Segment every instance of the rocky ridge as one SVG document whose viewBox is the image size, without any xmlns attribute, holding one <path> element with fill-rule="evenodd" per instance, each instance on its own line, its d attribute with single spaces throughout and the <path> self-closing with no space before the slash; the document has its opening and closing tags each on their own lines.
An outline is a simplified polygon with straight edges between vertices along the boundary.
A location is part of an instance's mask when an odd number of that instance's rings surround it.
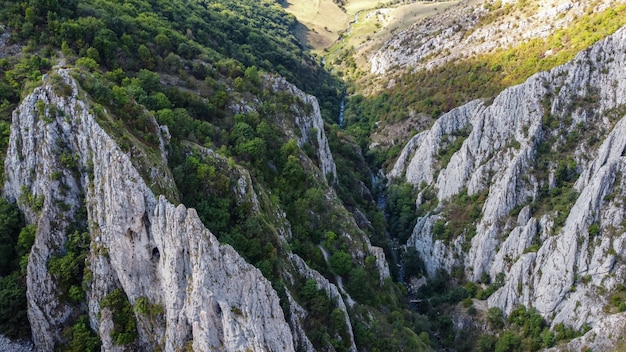
<svg viewBox="0 0 626 352">
<path fill-rule="evenodd" d="M 598 12 L 620 3 L 614 0 L 588 1 L 583 2 L 564 0 L 531 3 L 525 2 L 522 7 L 493 21 L 483 24 L 481 19 L 489 14 L 489 7 L 497 3 L 501 6 L 511 5 L 515 6 L 518 1 L 463 1 L 445 11 L 440 15 L 425 19 L 402 31 L 397 34 L 369 57 L 370 73 L 381 75 L 386 72 L 409 67 L 416 69 L 430 69 L 449 62 L 489 52 L 495 49 L 509 47 L 531 38 L 544 38 L 556 29 L 565 28 L 575 19 L 586 14 L 591 5 L 594 11 Z"/>
<path fill-rule="evenodd" d="M 292 105 L 292 111 L 295 116 L 295 123 L 299 133 L 293 136 L 297 139 L 300 148 L 306 143 L 313 143 L 317 145 L 317 155 L 319 159 L 319 168 L 323 176 L 328 178 L 334 184 L 337 180 L 337 173 L 336 168 L 324 129 L 324 122 L 322 118 L 318 101 L 314 96 L 305 93 L 281 77 L 270 79 L 271 89 L 275 92 L 287 92 L 293 96 L 301 100 L 305 107 L 310 107 L 311 111 L 309 112 L 305 109 L 300 109 Z"/>
<path fill-rule="evenodd" d="M 622 28 L 613 35 L 577 55 L 573 61 L 550 71 L 536 74 L 523 84 L 506 89 L 489 105 L 475 101 L 453 110 L 439 118 L 429 130 L 417 134 L 404 148 L 389 177 L 401 178 L 421 188 L 417 201 L 419 207 L 426 191 L 434 189 L 439 201 L 438 207 L 419 218 L 407 245 L 414 246 L 423 258 L 430 276 L 440 268 L 451 270 L 456 266 L 464 267 L 467 279 L 477 281 L 486 274 L 493 279 L 504 274 L 502 285 L 488 300 L 489 307 L 499 307 L 507 314 L 520 304 L 534 308 L 554 325 L 561 322 L 579 328 L 586 323 L 594 327 L 612 311 L 607 298 L 626 280 L 626 265 L 621 256 L 626 248 L 623 200 L 626 195 L 623 173 L 626 169 L 624 156 L 626 127 L 626 29 Z M 485 195 L 482 210 L 476 219 L 470 219 L 460 228 L 449 228 L 454 224 L 447 211 L 458 194 Z M 437 233 L 442 227 L 450 231 Z"/>
<path fill-rule="evenodd" d="M 87 223 L 92 242 L 88 262 L 91 278 L 86 281 L 88 310 L 92 327 L 98 331 L 105 350 L 150 349 L 160 346 L 168 350 L 190 347 L 196 350 L 294 350 L 294 339 L 280 306 L 277 294 L 259 270 L 248 264 L 229 246 L 223 245 L 203 226 L 194 210 L 172 204 L 163 196 L 157 197 L 146 184 L 126 153 L 122 152 L 111 137 L 100 127 L 88 104 L 67 70 L 61 69 L 44 80 L 44 84 L 25 99 L 14 115 L 9 148 L 5 164 L 7 179 L 4 189 L 6 197 L 17 201 L 30 223 L 38 224 L 37 237 L 30 255 L 27 274 L 29 311 L 34 343 L 39 350 L 51 350 L 62 341 L 62 326 L 74 317 L 79 309 L 61 299 L 57 280 L 48 272 L 47 263 L 51 256 L 61 254 L 68 230 L 77 222 Z M 138 336 L 135 346 L 117 346 L 110 335 L 114 325 L 109 309 L 99 303 L 116 288 L 122 288 L 132 306 L 142 297 L 154 305 L 162 307 L 161 326 L 138 314 Z M 80 213 L 86 209 L 87 219 L 80 219 Z M 59 88 L 66 92 L 69 87 L 70 94 L 58 94 Z M 37 206 L 33 199 L 42 201 Z"/>
</svg>

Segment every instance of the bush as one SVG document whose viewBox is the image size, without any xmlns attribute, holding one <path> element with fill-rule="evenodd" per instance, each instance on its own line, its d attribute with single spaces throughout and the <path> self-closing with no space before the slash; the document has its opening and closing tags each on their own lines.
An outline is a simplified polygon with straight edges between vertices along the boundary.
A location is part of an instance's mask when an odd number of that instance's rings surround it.
<svg viewBox="0 0 626 352">
<path fill-rule="evenodd" d="M 497 340 L 497 338 L 492 335 L 486 334 L 482 334 L 478 339 L 476 346 L 476 351 L 479 352 L 490 352 L 494 351 Z"/>
<path fill-rule="evenodd" d="M 510 352 L 518 350 L 521 345 L 522 341 L 520 336 L 510 331 L 505 331 L 501 337 L 498 340 L 495 346 L 495 352 Z"/>
<path fill-rule="evenodd" d="M 490 327 L 491 328 L 495 330 L 501 329 L 504 327 L 504 323 L 503 314 L 500 308 L 496 307 L 491 307 L 487 312 L 487 321 Z"/>
<path fill-rule="evenodd" d="M 337 251 L 330 257 L 329 262 L 332 272 L 338 275 L 343 276 L 347 275 L 351 271 L 352 267 L 352 258 L 349 253 L 342 251 Z"/>
<path fill-rule="evenodd" d="M 91 328 L 89 324 L 89 320 L 87 315 L 82 315 L 77 319 L 76 323 L 64 331 L 64 337 L 70 342 L 60 348 L 61 351 L 84 352 L 95 352 L 100 351 L 101 342 L 98 336 Z"/>
<path fill-rule="evenodd" d="M 24 224 L 23 217 L 16 205 L 0 197 L 0 334 L 13 338 L 29 338 L 30 330 L 27 314 L 27 308 L 25 278 L 20 266 L 24 258 L 27 260 L 30 249 L 34 240 L 35 226 L 29 226 L 22 228 Z"/>
<path fill-rule="evenodd" d="M 134 315 L 134 311 L 124 291 L 118 288 L 112 291 L 103 298 L 100 303 L 100 308 L 102 309 L 107 308 L 111 310 L 113 319 L 114 326 L 111 332 L 111 337 L 116 345 L 126 345 L 136 341 L 138 334 L 136 324 L 136 319 Z"/>
<path fill-rule="evenodd" d="M 94 71 L 98 68 L 98 64 L 93 58 L 89 57 L 83 57 L 85 58 L 81 58 L 76 61 L 76 66 L 84 68 L 90 71 Z"/>
</svg>

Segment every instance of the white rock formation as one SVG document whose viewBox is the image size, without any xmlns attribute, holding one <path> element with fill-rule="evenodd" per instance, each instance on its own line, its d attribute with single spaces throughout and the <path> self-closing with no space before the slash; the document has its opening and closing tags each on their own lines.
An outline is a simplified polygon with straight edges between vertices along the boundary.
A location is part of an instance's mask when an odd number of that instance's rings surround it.
<svg viewBox="0 0 626 352">
<path fill-rule="evenodd" d="M 0 351 L 9 352 L 30 352 L 34 351 L 33 346 L 26 343 L 22 343 L 14 341 L 12 341 L 4 336 L 0 335 Z"/>
<path fill-rule="evenodd" d="M 419 69 L 430 69 L 466 57 L 487 53 L 495 49 L 508 47 L 533 38 L 544 38 L 557 29 L 566 28 L 576 19 L 584 15 L 591 8 L 596 12 L 624 3 L 620 0 L 583 1 L 561 0 L 526 2 L 523 7 L 519 7 L 516 0 L 501 2 L 503 7 L 509 5 L 511 10 L 501 13 L 491 20 L 481 20 L 486 16 L 493 16 L 494 12 L 490 13 L 486 6 L 493 6 L 495 1 L 482 1 L 464 0 L 440 13 L 425 19 L 396 34 L 369 57 L 370 72 L 381 75 L 394 70 L 403 70 L 408 67 Z"/>
<path fill-rule="evenodd" d="M 321 115 L 319 104 L 316 97 L 307 94 L 302 91 L 282 77 L 279 77 L 271 79 L 272 89 L 275 92 L 287 92 L 293 96 L 299 98 L 305 105 L 304 109 L 297 108 L 293 105 L 296 126 L 299 130 L 296 138 L 300 147 L 307 143 L 315 143 L 317 146 L 317 155 L 319 159 L 319 168 L 323 176 L 328 177 L 333 184 L 337 181 L 337 173 L 336 168 L 324 129 L 324 122 Z M 310 107 L 311 111 L 307 111 L 306 106 Z M 314 137 L 315 141 L 309 140 Z"/>
<path fill-rule="evenodd" d="M 104 350 L 123 350 L 123 346 L 115 346 L 110 336 L 112 325 L 107 309 L 101 310 L 99 302 L 115 288 L 122 288 L 132 305 L 141 297 L 164 308 L 164 326 L 160 328 L 141 323 L 142 319 L 138 314 L 138 341 L 134 348 L 152 349 L 159 345 L 167 351 L 189 348 L 198 351 L 220 350 L 227 351 L 294 351 L 294 339 L 280 306 L 277 294 L 259 270 L 248 264 L 229 246 L 219 244 L 216 238 L 203 226 L 194 210 L 172 204 L 162 196 L 156 197 L 145 182 L 130 158 L 100 126 L 90 111 L 90 107 L 81 97 L 75 82 L 65 70 L 58 70 L 59 77 L 45 79 L 43 86 L 34 90 L 14 114 L 10 143 L 5 164 L 7 179 L 5 186 L 6 197 L 18 200 L 29 221 L 38 223 L 37 238 L 31 253 L 28 268 L 28 291 L 29 313 L 35 345 L 40 350 L 52 350 L 61 340 L 61 325 L 67 321 L 75 308 L 58 299 L 58 289 L 46 266 L 48 259 L 62 249 L 69 224 L 80 220 L 74 215 L 82 206 L 86 207 L 92 242 L 88 265 L 93 277 L 88 284 L 88 311 L 92 326 L 100 332 Z M 70 86 L 72 94 L 68 96 L 56 94 L 59 85 Z M 42 208 L 34 207 L 29 198 L 44 197 Z M 38 100 L 44 101 L 46 112 L 38 111 Z M 37 117 L 46 116 L 50 121 Z"/>
<path fill-rule="evenodd" d="M 584 335 L 569 342 L 564 346 L 558 346 L 546 350 L 546 352 L 575 351 L 583 351 L 587 350 L 596 351 L 622 351 L 626 345 L 626 340 L 624 335 L 616 332 L 623 332 L 626 328 L 626 313 L 621 313 L 608 316 L 600 321 L 589 331 Z"/>
<path fill-rule="evenodd" d="M 626 194 L 626 158 L 624 152 L 626 145 L 626 29 L 622 28 L 613 35 L 581 53 L 570 63 L 535 75 L 522 84 L 505 90 L 488 107 L 477 100 L 439 117 L 431 129 L 418 134 L 404 149 L 389 177 L 403 177 L 416 186 L 423 182 L 437 189 L 440 208 L 419 220 L 408 243 L 417 247 L 431 276 L 439 268 L 451 269 L 455 264 L 464 266 L 469 279 L 478 280 L 484 271 L 494 278 L 500 273 L 505 273 L 505 284 L 489 298 L 489 305 L 500 307 L 507 313 L 520 304 L 533 307 L 554 324 L 561 322 L 580 328 L 585 322 L 593 325 L 607 317 L 604 311 L 609 293 L 626 280 L 626 265 L 621 258 L 626 249 L 623 198 Z M 452 197 L 465 190 L 469 195 L 483 193 L 487 195 L 480 217 L 476 223 L 476 233 L 463 251 L 464 236 L 459 236 L 448 243 L 434 239 L 432 225 L 446 215 L 438 213 Z M 439 151 L 455 138 L 465 138 L 460 149 L 454 152 L 446 166 L 441 163 Z M 560 186 L 559 174 L 567 163 L 576 165 L 570 172 L 581 174 L 570 188 Z M 459 137 L 458 131 L 469 130 L 467 137 Z M 591 224 L 598 227 L 589 232 Z"/>
</svg>

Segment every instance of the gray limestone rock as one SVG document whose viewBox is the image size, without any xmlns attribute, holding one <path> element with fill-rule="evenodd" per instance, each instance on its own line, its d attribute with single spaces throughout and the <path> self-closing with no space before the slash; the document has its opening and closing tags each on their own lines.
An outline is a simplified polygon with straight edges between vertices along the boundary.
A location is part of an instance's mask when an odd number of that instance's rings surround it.
<svg viewBox="0 0 626 352">
<path fill-rule="evenodd" d="M 26 98 L 14 115 L 10 143 L 5 164 L 7 179 L 4 189 L 7 197 L 16 200 L 27 216 L 27 220 L 38 225 L 37 238 L 31 252 L 28 267 L 28 302 L 34 342 L 38 350 L 53 350 L 55 345 L 62 341 L 61 328 L 78 309 L 60 299 L 56 281 L 48 272 L 47 263 L 51 256 L 62 250 L 69 224 L 79 220 L 76 215 L 82 207 L 86 208 L 88 225 L 92 241 L 87 266 L 92 275 L 87 288 L 88 311 L 92 327 L 100 332 L 104 350 L 152 349 L 158 346 L 170 351 L 189 347 L 197 351 L 221 350 L 228 351 L 294 351 L 294 340 L 275 291 L 259 270 L 250 265 L 228 245 L 221 245 L 209 230 L 204 227 L 194 210 L 174 205 L 163 196 L 156 197 L 151 189 L 155 184 L 166 185 L 171 181 L 167 174 L 138 169 L 127 152 L 122 151 L 111 137 L 98 123 L 87 101 L 79 97 L 82 93 L 66 70 L 60 69 L 57 76 L 45 78 L 43 85 Z M 122 288 L 132 306 L 141 298 L 162 308 L 162 327 L 155 327 L 139 313 L 135 313 L 138 322 L 138 339 L 133 347 L 116 346 L 109 335 L 113 326 L 110 312 L 99 305 L 102 299 L 116 288 Z M 57 94 L 58 85 L 70 87 L 72 94 Z M 154 175 L 150 186 L 145 182 L 141 172 Z M 42 199 L 41 205 L 33 205 L 33 199 Z M 46 112 L 37 111 L 45 106 Z"/>
<path fill-rule="evenodd" d="M 439 118 L 430 129 L 419 133 L 408 143 L 388 177 L 400 177 L 419 187 L 430 186 L 438 192 L 439 208 L 418 220 L 409 243 L 418 249 L 431 276 L 440 268 L 450 270 L 455 266 L 463 266 L 469 279 L 478 280 L 484 272 L 492 278 L 504 273 L 504 285 L 488 299 L 489 306 L 498 306 L 507 314 L 519 304 L 533 307 L 553 324 L 562 322 L 580 328 L 585 322 L 593 326 L 607 317 L 603 309 L 607 304 L 608 294 L 626 279 L 626 264 L 620 259 L 626 244 L 625 212 L 622 199 L 626 194 L 623 174 L 626 170 L 626 59 L 626 29 L 622 28 L 613 35 L 578 54 L 573 61 L 550 71 L 536 74 L 520 85 L 506 89 L 488 106 L 477 100 L 455 109 Z M 444 210 L 453 197 L 466 191 L 468 195 L 482 194 L 486 196 L 480 216 L 474 224 L 476 231 L 471 239 L 461 235 L 446 242 L 435 238 L 431 227 L 439 220 L 448 223 Z M 459 149 L 454 151 L 446 165 L 441 162 L 441 153 L 455 138 L 464 138 Z"/>
</svg>

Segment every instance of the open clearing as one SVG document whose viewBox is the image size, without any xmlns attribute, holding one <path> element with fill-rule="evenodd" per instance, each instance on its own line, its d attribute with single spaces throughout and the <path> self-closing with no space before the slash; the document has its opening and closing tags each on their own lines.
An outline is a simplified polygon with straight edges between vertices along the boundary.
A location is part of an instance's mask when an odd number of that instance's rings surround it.
<svg viewBox="0 0 626 352">
<path fill-rule="evenodd" d="M 345 49 L 355 48 L 357 65 L 362 68 L 367 65 L 366 55 L 378 48 L 396 32 L 403 30 L 421 19 L 442 11 L 459 1 L 438 2 L 426 1 L 404 4 L 395 4 L 391 1 L 367 0 L 353 0 L 346 3 L 345 10 L 341 8 L 331 0 L 287 0 L 285 10 L 297 17 L 300 24 L 296 30 L 296 34 L 301 41 L 315 52 L 326 55 L 330 60 L 336 57 Z"/>
<path fill-rule="evenodd" d="M 341 31 L 348 27 L 350 19 L 349 15 L 340 8 L 331 0 L 287 0 L 287 5 L 284 9 L 295 16 L 301 24 L 296 29 L 296 35 L 301 42 L 313 49 L 320 50 L 333 44 L 338 37 Z"/>
</svg>

